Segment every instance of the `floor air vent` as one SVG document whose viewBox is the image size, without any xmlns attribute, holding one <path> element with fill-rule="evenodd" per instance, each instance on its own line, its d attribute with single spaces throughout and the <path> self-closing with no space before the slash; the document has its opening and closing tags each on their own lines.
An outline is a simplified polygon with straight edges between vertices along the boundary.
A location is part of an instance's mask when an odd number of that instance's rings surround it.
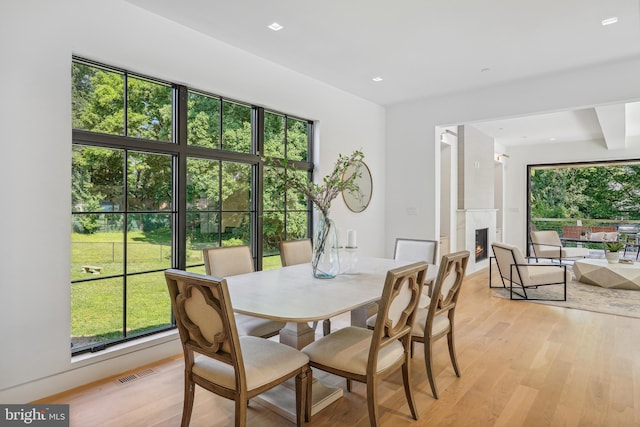
<svg viewBox="0 0 640 427">
<path fill-rule="evenodd" d="M 118 378 L 116 382 L 123 384 L 129 383 L 152 374 L 155 373 L 152 369 L 148 369 Z"/>
<path fill-rule="evenodd" d="M 152 369 L 147 369 L 143 371 L 141 371 L 135 374 L 136 376 L 141 377 L 147 376 L 152 374 L 155 373 Z"/>
</svg>

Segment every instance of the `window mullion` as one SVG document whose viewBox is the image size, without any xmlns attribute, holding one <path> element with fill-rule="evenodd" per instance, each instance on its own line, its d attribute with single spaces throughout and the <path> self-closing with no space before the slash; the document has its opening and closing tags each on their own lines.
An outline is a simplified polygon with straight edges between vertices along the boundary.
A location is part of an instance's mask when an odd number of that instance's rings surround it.
<svg viewBox="0 0 640 427">
<path fill-rule="evenodd" d="M 264 234 L 263 229 L 264 223 L 263 219 L 264 209 L 263 197 L 264 193 L 264 165 L 261 159 L 264 152 L 264 109 L 257 107 L 253 109 L 252 119 L 252 144 L 259 157 L 257 164 L 254 168 L 254 182 L 252 191 L 256 192 L 252 198 L 253 209 L 255 213 L 253 224 L 253 232 L 255 244 L 255 251 L 257 262 L 257 268 L 262 271 L 263 265 Z"/>
<path fill-rule="evenodd" d="M 177 223 L 173 234 L 174 262 L 174 266 L 181 269 L 186 269 L 186 258 L 187 248 L 186 244 L 187 228 L 187 154 L 188 94 L 188 89 L 184 86 L 178 86 L 174 92 L 177 96 L 177 100 L 174 102 L 175 130 L 175 142 L 179 148 L 179 153 L 174 159 L 173 188 L 174 192 L 173 205 L 173 210 L 176 214 L 175 222 Z"/>
</svg>

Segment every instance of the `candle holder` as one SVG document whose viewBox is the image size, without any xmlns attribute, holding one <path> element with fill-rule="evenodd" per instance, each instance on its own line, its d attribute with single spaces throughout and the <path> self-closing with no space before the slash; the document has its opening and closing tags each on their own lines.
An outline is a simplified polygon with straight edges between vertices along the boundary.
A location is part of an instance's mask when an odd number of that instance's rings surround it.
<svg viewBox="0 0 640 427">
<path fill-rule="evenodd" d="M 342 253 L 340 257 L 341 261 L 341 274 L 357 274 L 357 266 L 358 260 L 357 247 L 346 246 L 342 248 Z"/>
<path fill-rule="evenodd" d="M 356 230 L 351 229 L 347 229 L 347 239 L 346 244 L 345 246 L 349 248 L 356 248 L 357 246 L 356 239 L 357 233 L 356 235 Z"/>
</svg>

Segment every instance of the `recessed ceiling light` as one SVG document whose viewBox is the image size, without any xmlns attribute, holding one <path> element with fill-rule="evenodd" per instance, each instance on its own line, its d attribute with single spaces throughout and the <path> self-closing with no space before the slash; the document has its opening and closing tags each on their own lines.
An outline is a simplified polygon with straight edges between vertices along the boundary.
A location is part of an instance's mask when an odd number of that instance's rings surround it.
<svg viewBox="0 0 640 427">
<path fill-rule="evenodd" d="M 267 27 L 274 31 L 278 31 L 284 28 L 283 26 L 276 22 L 274 22 Z"/>
<path fill-rule="evenodd" d="M 555 137 L 551 137 L 550 136 L 549 141 L 554 141 L 557 139 Z"/>
<path fill-rule="evenodd" d="M 605 26 L 617 23 L 618 22 L 618 18 L 616 17 L 612 17 L 610 18 L 609 18 L 602 20 L 602 25 Z"/>
<path fill-rule="evenodd" d="M 375 77 L 371 79 L 375 82 L 378 82 L 383 81 L 383 78 L 379 76 Z"/>
</svg>

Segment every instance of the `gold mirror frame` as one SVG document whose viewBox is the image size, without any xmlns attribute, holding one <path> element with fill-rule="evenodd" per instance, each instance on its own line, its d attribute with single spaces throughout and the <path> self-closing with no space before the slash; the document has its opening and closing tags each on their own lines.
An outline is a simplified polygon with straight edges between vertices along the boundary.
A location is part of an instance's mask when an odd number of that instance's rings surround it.
<svg viewBox="0 0 640 427">
<path fill-rule="evenodd" d="M 356 178 L 355 182 L 359 188 L 359 192 L 343 191 L 342 194 L 344 201 L 349 210 L 356 213 L 359 213 L 365 210 L 369 204 L 372 196 L 373 186 L 371 172 L 366 164 L 362 161 L 347 168 L 344 173 L 343 178 L 350 176 L 360 170 L 360 176 Z"/>
</svg>

